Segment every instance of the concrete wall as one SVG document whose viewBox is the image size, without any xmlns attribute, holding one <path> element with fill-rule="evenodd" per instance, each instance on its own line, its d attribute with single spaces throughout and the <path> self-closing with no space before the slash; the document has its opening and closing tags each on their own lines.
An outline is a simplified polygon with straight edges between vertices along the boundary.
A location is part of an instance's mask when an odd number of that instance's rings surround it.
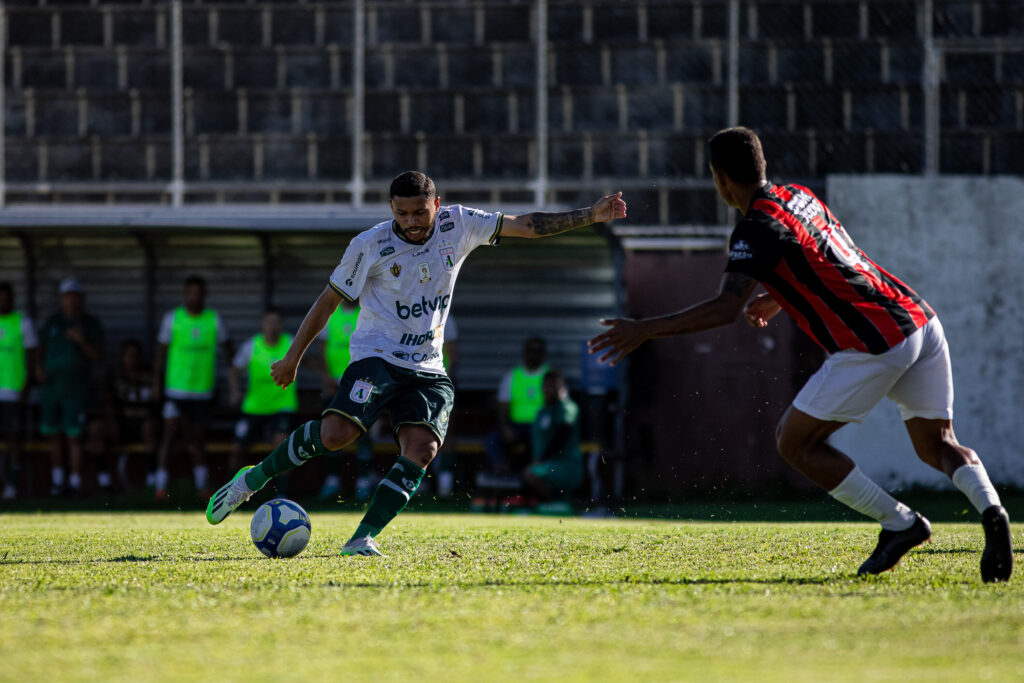
<svg viewBox="0 0 1024 683">
<path fill-rule="evenodd" d="M 977 450 L 996 484 L 1024 486 L 1024 448 L 1017 426 L 1024 419 L 1021 383 L 1024 379 L 1024 270 L 1024 179 L 1013 177 L 946 177 L 930 178 L 895 176 L 837 176 L 828 178 L 828 204 L 866 254 L 920 293 L 939 314 L 950 346 L 955 390 L 954 425 L 960 442 Z M 894 403 L 884 400 L 861 425 L 846 426 L 832 438 L 835 444 L 852 455 L 866 472 L 891 489 L 907 486 L 948 487 L 948 479 L 916 460 Z"/>
</svg>

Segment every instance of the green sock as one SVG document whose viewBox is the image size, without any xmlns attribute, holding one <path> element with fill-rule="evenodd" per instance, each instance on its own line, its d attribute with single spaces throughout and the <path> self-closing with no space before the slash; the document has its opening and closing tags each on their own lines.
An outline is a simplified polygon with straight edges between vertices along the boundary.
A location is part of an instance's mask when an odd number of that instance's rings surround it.
<svg viewBox="0 0 1024 683">
<path fill-rule="evenodd" d="M 257 491 L 263 488 L 274 477 L 298 467 L 308 460 L 329 452 L 323 445 L 320 439 L 320 420 L 312 420 L 297 428 L 259 464 L 246 472 L 245 481 L 250 490 Z"/>
<path fill-rule="evenodd" d="M 415 463 L 403 457 L 399 457 L 396 463 L 379 484 L 370 502 L 368 508 L 352 539 L 368 536 L 375 537 L 406 505 L 417 489 L 426 471 Z"/>
</svg>

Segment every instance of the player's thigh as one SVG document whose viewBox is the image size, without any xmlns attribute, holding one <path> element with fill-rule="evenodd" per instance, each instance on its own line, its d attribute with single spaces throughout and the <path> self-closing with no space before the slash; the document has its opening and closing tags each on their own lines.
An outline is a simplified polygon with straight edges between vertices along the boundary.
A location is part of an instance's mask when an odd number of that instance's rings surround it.
<svg viewBox="0 0 1024 683">
<path fill-rule="evenodd" d="M 393 401 L 390 408 L 396 439 L 401 428 L 405 426 L 416 426 L 425 428 L 434 434 L 439 445 L 444 442 L 447 433 L 450 416 L 454 407 L 454 388 L 450 380 L 442 375 L 427 375 L 423 373 L 417 373 Z"/>
<path fill-rule="evenodd" d="M 901 416 L 905 422 L 915 418 L 939 421 L 937 425 L 952 419 L 954 394 L 949 350 L 939 319 L 934 317 L 920 332 L 923 336 L 921 352 L 917 359 L 891 388 L 887 396 L 899 405 Z"/>
<path fill-rule="evenodd" d="M 792 405 L 801 412 L 823 421 L 860 422 L 891 390 L 912 362 L 905 350 L 901 349 L 898 353 L 874 354 L 850 351 L 839 352 L 827 358 L 819 370 L 812 375 L 794 399 Z"/>
<path fill-rule="evenodd" d="M 339 389 L 323 413 L 325 417 L 332 414 L 345 418 L 354 423 L 364 434 L 374 424 L 383 410 L 401 390 L 401 385 L 394 375 L 393 366 L 376 357 L 370 357 L 355 362 L 349 365 L 339 382 Z"/>
</svg>

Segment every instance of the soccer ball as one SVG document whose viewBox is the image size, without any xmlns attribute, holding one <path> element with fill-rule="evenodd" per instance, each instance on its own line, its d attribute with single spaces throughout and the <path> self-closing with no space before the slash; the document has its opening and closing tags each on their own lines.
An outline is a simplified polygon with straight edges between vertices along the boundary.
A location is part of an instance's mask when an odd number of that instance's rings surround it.
<svg viewBox="0 0 1024 683">
<path fill-rule="evenodd" d="M 293 501 L 281 497 L 269 501 L 258 508 L 251 521 L 251 537 L 257 549 L 268 557 L 292 557 L 300 553 L 308 544 L 311 534 L 311 525 L 309 516 L 303 508 Z"/>
</svg>

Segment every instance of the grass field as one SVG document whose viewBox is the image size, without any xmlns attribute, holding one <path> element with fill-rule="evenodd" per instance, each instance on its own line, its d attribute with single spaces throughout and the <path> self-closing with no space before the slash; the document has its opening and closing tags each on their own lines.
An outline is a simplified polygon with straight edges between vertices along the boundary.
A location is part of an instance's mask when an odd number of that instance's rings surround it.
<svg viewBox="0 0 1024 683">
<path fill-rule="evenodd" d="M 241 511 L 216 528 L 206 525 L 201 513 L 9 514 L 0 516 L 0 679 L 13 681 L 182 680 L 442 680 L 446 681 L 543 680 L 929 681 L 1020 680 L 1024 677 L 1024 580 L 984 586 L 976 569 L 983 537 L 976 524 L 936 523 L 932 544 L 911 552 L 893 572 L 860 580 L 853 573 L 875 544 L 876 526 L 858 523 L 712 523 L 425 514 L 404 514 L 380 537 L 387 558 L 339 558 L 336 552 L 357 520 L 356 514 L 313 513 L 314 539 L 302 555 L 288 561 L 260 557 L 248 538 L 248 515 Z"/>
</svg>

